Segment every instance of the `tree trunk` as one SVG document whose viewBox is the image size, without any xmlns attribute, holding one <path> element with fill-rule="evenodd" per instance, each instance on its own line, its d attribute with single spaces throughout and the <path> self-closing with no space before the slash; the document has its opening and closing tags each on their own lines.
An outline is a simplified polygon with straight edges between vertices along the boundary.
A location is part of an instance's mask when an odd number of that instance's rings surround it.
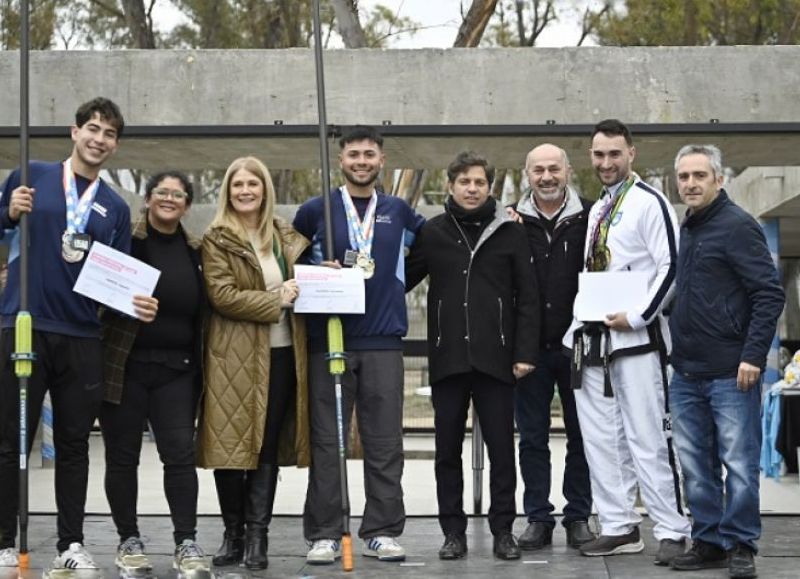
<svg viewBox="0 0 800 579">
<path fill-rule="evenodd" d="M 456 39 L 454 43 L 454 47 L 474 47 L 478 46 L 488 23 L 495 10 L 498 0 L 473 0 L 473 1 L 459 29 Z"/>
<path fill-rule="evenodd" d="M 361 48 L 366 47 L 366 43 L 365 34 L 360 22 L 358 15 L 358 11 L 357 0 L 330 0 L 333 7 L 338 31 L 344 42 L 346 48 Z"/>
<path fill-rule="evenodd" d="M 153 31 L 148 18 L 148 14 L 144 6 L 144 0 L 122 0 L 122 4 L 126 23 L 131 33 L 131 37 L 135 48 L 146 49 L 155 49 L 155 41 Z"/>
</svg>

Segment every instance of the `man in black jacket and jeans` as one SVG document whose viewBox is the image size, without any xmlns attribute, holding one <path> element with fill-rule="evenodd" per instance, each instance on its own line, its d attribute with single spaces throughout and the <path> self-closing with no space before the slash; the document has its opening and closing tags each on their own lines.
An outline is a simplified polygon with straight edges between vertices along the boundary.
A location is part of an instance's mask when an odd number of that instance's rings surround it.
<svg viewBox="0 0 800 579">
<path fill-rule="evenodd" d="M 463 480 L 461 456 L 468 407 L 471 399 L 476 408 L 490 461 L 490 494 L 489 525 L 494 538 L 494 555 L 502 559 L 518 559 L 521 553 L 511 529 L 516 515 L 515 501 L 516 473 L 514 455 L 514 383 L 533 370 L 537 352 L 539 321 L 535 272 L 523 228 L 511 220 L 489 195 L 494 170 L 484 158 L 472 153 L 460 153 L 448 168 L 448 188 L 450 193 L 443 214 L 432 219 L 423 227 L 406 263 L 407 290 L 430 274 L 430 283 L 427 299 L 429 364 L 435 420 L 436 444 L 435 468 L 440 525 L 445 535 L 445 541 L 439 552 L 440 559 L 456 559 L 465 556 L 467 519 L 463 509 Z"/>
<path fill-rule="evenodd" d="M 567 501 L 562 522 L 566 530 L 568 544 L 575 549 L 594 538 L 588 526 L 592 503 L 589 471 L 584 453 L 574 396 L 570 383 L 570 358 L 563 353 L 561 341 L 572 320 L 573 303 L 578 289 L 578 276 L 583 267 L 583 255 L 590 201 L 581 198 L 569 184 L 570 168 L 566 152 L 553 144 L 541 144 L 527 154 L 525 168 L 531 192 L 524 196 L 514 208 L 524 226 L 533 256 L 538 280 L 540 313 L 542 325 L 539 346 L 539 360 L 535 371 L 519 381 L 516 391 L 516 421 L 520 436 L 519 449 L 520 470 L 525 486 L 522 505 L 529 525 L 519 538 L 520 549 L 535 550 L 551 544 L 555 520 L 552 514 L 554 508 L 549 499 L 551 487 L 551 469 L 549 441 L 551 403 L 557 383 L 567 438 L 566 464 L 563 483 L 563 494 Z"/>
<path fill-rule="evenodd" d="M 692 550 L 671 560 L 671 566 L 679 571 L 728 566 L 731 578 L 756 577 L 754 558 L 761 529 L 759 507 L 759 464 L 761 444 L 760 413 L 762 379 L 768 353 L 784 303 L 784 294 L 763 231 L 754 218 L 734 203 L 723 189 L 721 151 L 712 145 L 687 145 L 678 152 L 675 163 L 678 191 L 689 210 L 681 228 L 675 299 L 669 326 L 673 337 L 672 363 L 675 371 L 669 389 L 674 439 L 684 476 L 685 491 L 692 518 Z M 727 473 L 723 482 L 722 465 Z"/>
</svg>

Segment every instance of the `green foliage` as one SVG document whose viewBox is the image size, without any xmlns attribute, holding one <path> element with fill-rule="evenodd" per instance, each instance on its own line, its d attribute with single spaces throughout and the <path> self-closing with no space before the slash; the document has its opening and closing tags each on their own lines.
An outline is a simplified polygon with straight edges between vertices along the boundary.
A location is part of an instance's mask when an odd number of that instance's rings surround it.
<svg viewBox="0 0 800 579">
<path fill-rule="evenodd" d="M 66 0 L 40 0 L 29 4 L 30 33 L 29 40 L 30 48 L 36 50 L 46 50 L 52 48 L 54 36 L 56 31 L 57 17 L 58 10 L 67 4 Z M 21 22 L 19 0 L 0 0 L 0 50 L 13 50 L 20 48 Z"/>
<path fill-rule="evenodd" d="M 199 48 L 277 48 L 307 46 L 311 31 L 311 15 L 308 0 L 275 0 L 268 2 L 261 0 L 171 0 L 189 22 L 172 29 L 166 40 L 168 46 Z"/>
<path fill-rule="evenodd" d="M 175 27 L 164 40 L 164 45 L 172 47 L 209 48 L 281 48 L 309 46 L 313 35 L 312 22 L 312 0 L 171 0 L 189 21 L 185 24 Z M 368 13 L 362 23 L 368 47 L 385 47 L 392 36 L 402 33 L 413 34 L 420 25 L 410 18 L 398 16 L 391 9 L 379 4 Z M 321 5 L 321 17 L 324 27 L 323 34 L 326 44 L 334 29 L 333 12 L 329 2 L 323 1 Z"/>
<path fill-rule="evenodd" d="M 374 48 L 383 48 L 387 47 L 389 41 L 392 36 L 402 34 L 413 35 L 420 28 L 421 24 L 408 17 L 398 15 L 391 9 L 381 4 L 376 4 L 362 24 L 364 29 L 367 47 Z"/>
<path fill-rule="evenodd" d="M 616 46 L 746 45 L 775 44 L 797 44 L 800 39 L 800 0 L 625 0 L 616 3 L 604 14 L 591 16 L 595 39 L 601 44 Z"/>
</svg>

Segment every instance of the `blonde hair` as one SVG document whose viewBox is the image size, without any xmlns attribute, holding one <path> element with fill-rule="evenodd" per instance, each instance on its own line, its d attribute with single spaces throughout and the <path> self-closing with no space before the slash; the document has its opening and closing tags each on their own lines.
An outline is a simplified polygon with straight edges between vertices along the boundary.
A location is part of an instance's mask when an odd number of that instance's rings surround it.
<svg viewBox="0 0 800 579">
<path fill-rule="evenodd" d="M 268 255 L 273 251 L 273 239 L 275 232 L 273 223 L 276 198 L 275 192 L 268 168 L 261 161 L 254 157 L 249 156 L 236 159 L 228 166 L 219 190 L 217 211 L 210 227 L 224 226 L 230 229 L 238 235 L 245 241 L 249 240 L 248 232 L 239 218 L 230 201 L 230 188 L 233 177 L 238 171 L 243 169 L 255 175 L 261 181 L 264 191 L 259 218 L 256 229 L 260 247 L 254 248 L 257 250 Z M 280 254 L 280 244 L 278 243 L 275 247 Z"/>
</svg>

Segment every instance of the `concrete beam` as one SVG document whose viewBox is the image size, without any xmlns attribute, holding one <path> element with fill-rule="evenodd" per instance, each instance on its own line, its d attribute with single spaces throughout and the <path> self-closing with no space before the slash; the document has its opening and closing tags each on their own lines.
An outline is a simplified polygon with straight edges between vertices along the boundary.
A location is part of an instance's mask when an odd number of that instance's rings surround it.
<svg viewBox="0 0 800 579">
<path fill-rule="evenodd" d="M 188 170 L 223 169 L 236 157 L 253 154 L 264 160 L 271 169 L 304 169 L 319 167 L 319 147 L 317 136 L 297 137 L 265 135 L 263 129 L 252 127 L 238 129 L 238 136 L 187 135 L 177 136 L 151 133 L 152 128 L 137 126 L 128 130 L 118 151 L 107 165 L 111 168 L 130 168 L 151 171 L 172 167 Z M 530 147 L 543 142 L 551 142 L 565 148 L 575 169 L 589 167 L 590 125 L 571 125 L 558 127 L 536 126 L 491 127 L 497 131 L 508 130 L 508 136 L 486 135 L 486 127 L 461 127 L 450 130 L 444 127 L 386 127 L 384 150 L 390 167 L 441 170 L 462 150 L 471 149 L 484 153 L 498 168 L 520 168 Z M 797 162 L 796 150 L 800 150 L 800 123 L 795 127 L 782 124 L 770 133 L 739 125 L 682 125 L 678 131 L 673 125 L 670 133 L 664 133 L 665 125 L 633 125 L 637 152 L 637 168 L 670 168 L 678 148 L 688 142 L 715 143 L 725 152 L 725 158 L 732 166 L 793 164 Z M 30 146 L 32 159 L 56 159 L 66 157 L 71 149 L 68 127 L 64 126 L 46 133 L 56 132 L 61 136 L 33 137 Z M 0 128 L 0 169 L 17 167 L 19 156 L 17 128 Z M 338 147 L 332 141 L 330 162 L 335 163 Z M 206 127 L 209 132 L 217 132 L 214 127 Z"/>
<path fill-rule="evenodd" d="M 510 49 L 330 50 L 325 55 L 329 123 L 344 125 L 389 121 L 398 125 L 437 125 L 570 124 L 590 124 L 607 117 L 617 117 L 631 123 L 703 123 L 715 118 L 721 122 L 796 122 L 800 117 L 800 46 L 740 46 L 718 47 L 611 48 L 605 47 Z M 307 49 L 280 50 L 206 50 L 44 51 L 31 54 L 31 125 L 68 125 L 78 103 L 98 93 L 118 101 L 131 125 L 272 125 L 276 120 L 291 125 L 315 124 L 317 119 L 313 52 Z M 0 95 L 0 125 L 16 125 L 18 106 L 18 53 L 1 52 L 0 75 L 6 86 Z"/>
<path fill-rule="evenodd" d="M 636 126 L 641 166 L 666 167 L 679 146 L 689 140 L 717 142 L 723 149 L 729 162 L 738 166 L 793 164 L 800 141 L 800 46 L 615 48 L 603 47 L 512 49 L 330 50 L 325 55 L 329 123 L 338 125 L 390 123 L 386 148 L 393 167 L 441 168 L 465 146 L 482 151 L 500 167 L 517 167 L 531 145 L 549 139 L 566 148 L 577 167 L 587 164 L 588 128 L 601 118 L 617 117 Z M 31 124 L 42 129 L 32 144 L 32 155 L 41 158 L 59 158 L 69 151 L 66 129 L 78 104 L 99 93 L 118 101 L 132 130 L 113 162 L 114 167 L 152 169 L 169 165 L 189 169 L 222 167 L 240 154 L 257 154 L 275 168 L 301 168 L 319 165 L 314 125 L 317 119 L 313 55 L 306 49 L 268 50 L 45 51 L 31 54 Z M 14 167 L 17 157 L 13 128 L 18 124 L 18 52 L 0 52 L 0 76 L 6 84 L 0 94 L 0 167 Z M 224 139 L 215 134 L 221 126 L 228 131 Z"/>
</svg>

